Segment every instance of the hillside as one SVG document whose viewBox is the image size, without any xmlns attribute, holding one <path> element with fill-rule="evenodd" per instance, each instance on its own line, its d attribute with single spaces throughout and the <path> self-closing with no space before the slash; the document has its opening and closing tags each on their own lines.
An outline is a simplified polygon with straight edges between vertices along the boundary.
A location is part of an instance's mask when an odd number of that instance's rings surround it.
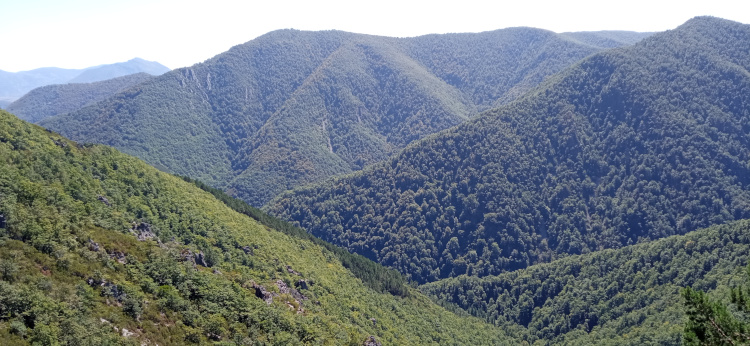
<svg viewBox="0 0 750 346">
<path fill-rule="evenodd" d="M 698 17 L 671 31 L 656 34 L 632 46 L 605 51 L 588 58 L 549 80 L 526 96 L 506 106 L 485 113 L 467 123 L 416 142 L 387 161 L 358 173 L 282 194 L 265 207 L 273 214 L 294 221 L 315 235 L 398 270 L 421 283 L 464 274 L 479 276 L 494 275 L 563 257 L 652 240 L 750 216 L 750 93 L 745 92 L 750 88 L 750 26 L 710 17 Z"/>
<path fill-rule="evenodd" d="M 119 77 L 130 74 L 142 72 L 157 75 L 167 72 L 168 68 L 158 63 L 135 58 L 125 62 L 96 66 L 83 69 L 65 69 L 53 67 L 41 68 L 27 71 L 13 72 L 0 71 L 0 102 L 13 102 L 31 90 L 46 85 L 72 83 L 90 83 Z"/>
<path fill-rule="evenodd" d="M 538 339 L 550 344 L 584 344 L 641 345 L 646 344 L 681 345 L 683 325 L 686 318 L 679 289 L 689 286 L 704 290 L 714 290 L 720 295 L 743 280 L 743 274 L 750 252 L 750 221 L 744 220 L 729 224 L 691 232 L 683 236 L 676 236 L 614 250 L 605 250 L 578 256 L 572 256 L 546 264 L 535 265 L 525 269 L 499 275 L 480 278 L 464 276 L 446 279 L 421 286 L 422 290 L 445 302 L 456 305 L 486 319 L 491 323 L 532 343 Z"/>
<path fill-rule="evenodd" d="M 142 72 L 93 83 L 76 83 L 48 85 L 32 90 L 5 108 L 9 112 L 24 120 L 34 123 L 49 117 L 74 111 L 103 100 L 117 93 L 153 78 L 150 74 Z"/>
<path fill-rule="evenodd" d="M 336 31 L 310 32 L 287 30 L 275 31 L 238 46 L 203 63 L 168 73 L 140 86 L 137 91 L 125 91 L 95 106 L 63 116 L 46 120 L 41 124 L 78 141 L 107 144 L 141 158 L 161 169 L 199 179 L 257 206 L 262 205 L 281 191 L 359 169 L 369 164 L 383 160 L 414 140 L 461 123 L 482 110 L 513 99 L 551 75 L 601 49 L 548 31 L 528 28 L 514 28 L 475 34 L 432 35 L 401 39 L 354 34 Z"/>
<path fill-rule="evenodd" d="M 439 307 L 417 291 L 401 284 L 402 290 L 383 294 L 366 275 L 382 273 L 386 270 L 359 257 L 342 253 L 322 242 L 296 235 L 288 225 L 283 233 L 269 227 L 274 219 L 257 213 L 258 221 L 235 211 L 198 186 L 150 167 L 141 161 L 104 146 L 81 145 L 0 111 L 0 224 L 0 337 L 4 345 L 45 344 L 170 344 L 361 344 L 372 337 L 383 344 L 501 344 L 508 339 L 497 329 L 474 318 L 458 316 Z M 253 210 L 226 199 L 235 209 L 252 214 Z"/>
<path fill-rule="evenodd" d="M 158 76 L 171 70 L 165 66 L 155 61 L 149 61 L 139 58 L 135 58 L 124 62 L 104 65 L 93 67 L 86 69 L 74 78 L 68 81 L 68 83 L 90 83 L 107 80 L 118 77 L 139 73 L 145 73 L 154 76 Z"/>
</svg>

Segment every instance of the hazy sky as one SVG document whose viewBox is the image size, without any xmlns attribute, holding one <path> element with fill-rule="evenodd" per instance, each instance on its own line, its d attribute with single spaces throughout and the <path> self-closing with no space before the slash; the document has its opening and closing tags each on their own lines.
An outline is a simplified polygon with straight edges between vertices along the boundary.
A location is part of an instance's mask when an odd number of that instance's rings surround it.
<svg viewBox="0 0 750 346">
<path fill-rule="evenodd" d="M 0 70 L 17 71 L 49 66 L 77 68 L 129 60 L 134 57 L 157 61 L 171 68 L 179 68 L 203 61 L 230 48 L 273 30 L 287 28 L 310 30 L 335 29 L 361 33 L 390 36 L 416 36 L 430 33 L 475 32 L 518 26 L 530 26 L 559 32 L 605 30 L 660 31 L 671 29 L 697 15 L 710 15 L 750 24 L 750 0 L 673 1 L 648 0 L 592 1 L 587 0 L 555 1 L 529 0 L 495 1 L 488 0 L 420 1 L 397 0 L 361 1 L 315 0 L 303 1 L 268 0 L 263 1 L 211 0 L 0 0 Z"/>
</svg>

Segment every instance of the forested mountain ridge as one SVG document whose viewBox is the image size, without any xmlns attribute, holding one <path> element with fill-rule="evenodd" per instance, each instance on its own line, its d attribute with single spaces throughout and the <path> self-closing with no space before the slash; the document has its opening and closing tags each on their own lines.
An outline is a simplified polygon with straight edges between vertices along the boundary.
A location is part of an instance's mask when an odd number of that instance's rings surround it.
<svg viewBox="0 0 750 346">
<path fill-rule="evenodd" d="M 680 290 L 685 287 L 711 291 L 720 296 L 725 295 L 728 289 L 743 281 L 743 274 L 750 252 L 750 219 L 736 222 L 618 249 L 609 249 L 582 255 L 576 255 L 496 276 L 477 277 L 461 276 L 441 280 L 423 285 L 420 289 L 440 300 L 460 307 L 503 329 L 510 334 L 533 343 L 538 340 L 548 344 L 580 345 L 585 344 L 641 345 L 646 344 L 681 345 L 685 315 Z"/>
<path fill-rule="evenodd" d="M 710 17 L 697 17 L 670 31 L 654 35 L 634 45 L 601 52 L 564 71 L 519 100 L 451 129 L 414 143 L 389 160 L 352 175 L 282 194 L 265 206 L 269 212 L 294 221 L 313 234 L 392 267 L 422 283 L 463 274 L 481 276 L 497 274 L 562 257 L 656 239 L 728 221 L 750 217 L 750 54 L 750 26 Z"/>
<path fill-rule="evenodd" d="M 460 123 L 481 110 L 514 98 L 551 75 L 602 48 L 540 29 L 514 28 L 476 34 L 432 35 L 401 39 L 354 34 L 336 31 L 312 32 L 289 30 L 275 31 L 238 46 L 203 63 L 171 72 L 143 85 L 134 93 L 123 92 L 95 106 L 57 118 L 45 120 L 43 125 L 79 141 L 108 144 L 139 157 L 164 170 L 200 179 L 258 206 L 283 190 L 361 168 L 384 159 L 413 140 Z"/>
<path fill-rule="evenodd" d="M 169 68 L 155 61 L 149 61 L 139 58 L 134 58 L 125 62 L 97 66 L 86 69 L 67 83 L 90 83 L 107 80 L 123 76 L 139 73 L 146 73 L 153 76 L 157 76 L 170 71 Z"/>
<path fill-rule="evenodd" d="M 144 72 L 140 72 L 111 79 L 92 83 L 73 83 L 48 85 L 32 90 L 19 99 L 10 104 L 6 109 L 23 120 L 35 123 L 49 117 L 74 111 L 107 98 L 119 92 L 152 78 L 153 76 Z"/>
<path fill-rule="evenodd" d="M 53 84 L 95 82 L 123 76 L 135 73 L 144 72 L 153 75 L 159 75 L 168 71 L 168 68 L 156 62 L 147 61 L 139 58 L 135 58 L 125 62 L 95 66 L 83 69 L 67 69 L 51 67 L 35 69 L 27 71 L 13 72 L 0 71 L 0 101 L 11 103 L 33 89 L 43 86 Z"/>
<path fill-rule="evenodd" d="M 361 344 L 372 338 L 385 344 L 495 344 L 514 343 L 499 330 L 473 317 L 455 315 L 438 306 L 411 287 L 384 294 L 366 274 L 382 275 L 384 268 L 366 260 L 343 253 L 256 211 L 223 197 L 215 190 L 213 195 L 181 179 L 159 171 L 137 159 L 100 145 L 81 145 L 0 111 L 0 216 L 0 338 L 4 345 L 46 344 L 114 345 L 171 344 Z M 270 226 L 287 228 L 283 234 Z"/>
</svg>

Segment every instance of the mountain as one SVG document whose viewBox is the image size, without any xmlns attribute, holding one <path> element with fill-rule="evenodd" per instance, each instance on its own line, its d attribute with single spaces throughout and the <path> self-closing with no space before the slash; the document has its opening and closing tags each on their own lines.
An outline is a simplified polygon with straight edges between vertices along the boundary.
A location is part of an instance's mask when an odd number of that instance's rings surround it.
<svg viewBox="0 0 750 346">
<path fill-rule="evenodd" d="M 710 17 L 696 17 L 676 29 L 654 35 L 634 45 L 598 53 L 567 69 L 511 104 L 487 112 L 464 124 L 413 143 L 390 159 L 358 173 L 285 193 L 268 203 L 266 211 L 295 222 L 317 236 L 396 269 L 420 283 L 466 274 L 477 276 L 495 275 L 570 255 L 623 246 L 687 232 L 706 226 L 750 217 L 750 93 L 745 92 L 750 88 L 750 26 Z"/>
<path fill-rule="evenodd" d="M 459 316 L 438 306 L 409 286 L 394 272 L 318 240 L 229 197 L 197 183 L 189 182 L 159 171 L 137 159 L 100 145 L 81 145 L 0 111 L 0 218 L 0 337 L 4 344 L 184 344 L 191 343 L 282 344 L 362 344 L 367 340 L 391 344 L 500 344 L 513 341 L 501 331 L 473 317 Z M 385 287 L 381 279 L 391 280 Z"/>
<path fill-rule="evenodd" d="M 626 31 L 590 31 L 586 32 L 570 32 L 562 33 L 561 35 L 567 38 L 586 44 L 598 47 L 615 48 L 636 43 L 649 36 L 653 35 L 653 33 L 646 33 Z"/>
<path fill-rule="evenodd" d="M 31 122 L 37 122 L 45 118 L 74 111 L 103 100 L 110 96 L 153 78 L 153 76 L 144 72 L 140 72 L 94 83 L 76 83 L 48 85 L 34 89 L 4 108 L 22 119 Z"/>
<path fill-rule="evenodd" d="M 146 73 L 150 75 L 157 76 L 170 71 L 167 67 L 157 62 L 149 61 L 139 58 L 134 58 L 129 61 L 93 67 L 84 70 L 74 78 L 68 81 L 68 83 L 89 83 L 101 81 L 123 76 L 139 73 Z"/>
<path fill-rule="evenodd" d="M 10 103 L 22 96 L 27 92 L 33 89 L 44 85 L 65 83 L 80 74 L 81 70 L 48 67 L 28 71 L 24 71 L 13 73 L 0 70 L 0 100 Z"/>
<path fill-rule="evenodd" d="M 603 250 L 584 255 L 577 255 L 496 276 L 478 277 L 461 276 L 442 280 L 424 285 L 420 288 L 443 302 L 465 309 L 531 344 L 539 340 L 549 344 L 563 345 L 586 344 L 641 345 L 646 344 L 681 345 L 683 326 L 686 317 L 680 292 L 683 287 L 715 291 L 718 295 L 736 283 L 743 273 L 750 253 L 750 219 L 736 222 L 614 250 Z"/>
<path fill-rule="evenodd" d="M 161 169 L 199 179 L 257 206 L 262 205 L 281 191 L 359 169 L 369 164 L 383 160 L 412 141 L 463 122 L 479 111 L 513 99 L 551 75 L 602 48 L 547 31 L 529 28 L 515 28 L 475 34 L 432 35 L 402 39 L 362 35 L 336 31 L 312 32 L 289 30 L 275 31 L 238 46 L 203 63 L 173 71 L 93 106 L 62 116 L 45 120 L 42 125 L 79 141 L 107 144 L 143 159 Z"/>
<path fill-rule="evenodd" d="M 146 61 L 137 57 L 129 61 L 80 69 L 66 69 L 50 67 L 12 73 L 0 70 L 0 102 L 11 103 L 33 89 L 46 85 L 70 83 L 87 83 L 101 81 L 135 73 L 143 72 L 155 75 L 159 75 L 168 71 L 168 68 L 156 62 Z"/>
</svg>

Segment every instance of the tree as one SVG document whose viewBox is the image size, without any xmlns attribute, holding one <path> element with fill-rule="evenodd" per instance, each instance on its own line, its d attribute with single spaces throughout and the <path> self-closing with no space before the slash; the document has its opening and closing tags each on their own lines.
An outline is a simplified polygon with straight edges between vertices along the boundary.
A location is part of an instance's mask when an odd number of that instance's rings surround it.
<svg viewBox="0 0 750 346">
<path fill-rule="evenodd" d="M 705 292 L 687 287 L 681 292 L 684 298 L 688 321 L 685 326 L 684 342 L 688 345 L 745 345 L 750 344 L 750 334 L 748 330 L 749 325 L 737 319 L 730 311 L 728 306 L 720 302 L 710 300 Z M 743 300 L 736 298 L 744 295 L 742 288 L 734 288 L 732 292 L 732 304 L 737 305 L 739 310 L 747 309 Z M 750 289 L 748 286 L 745 290 Z"/>
</svg>

